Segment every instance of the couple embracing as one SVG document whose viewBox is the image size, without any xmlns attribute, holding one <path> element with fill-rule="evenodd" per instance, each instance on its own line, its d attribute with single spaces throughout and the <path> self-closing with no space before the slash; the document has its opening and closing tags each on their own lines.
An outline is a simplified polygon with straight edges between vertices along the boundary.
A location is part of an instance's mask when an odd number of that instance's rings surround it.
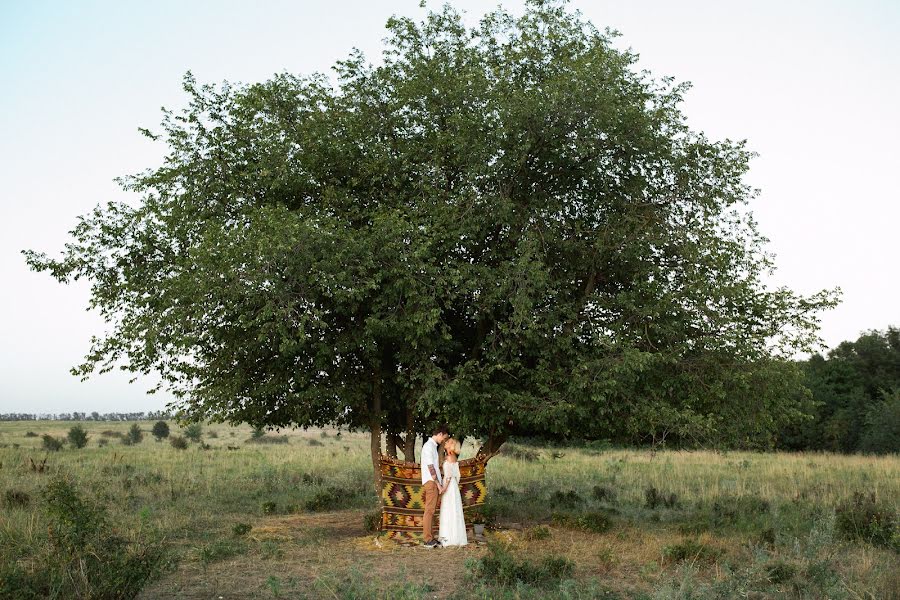
<svg viewBox="0 0 900 600">
<path fill-rule="evenodd" d="M 424 548 L 434 548 L 448 546 L 466 546 L 467 538 L 459 485 L 460 474 L 458 462 L 460 443 L 449 436 L 449 430 L 445 424 L 434 429 L 431 437 L 424 443 L 421 454 L 421 466 L 424 510 L 423 523 Z M 433 524 L 434 512 L 439 505 L 441 506 L 438 537 L 433 535 Z M 438 448 L 443 443 L 446 454 L 442 472 L 439 457 Z"/>
</svg>

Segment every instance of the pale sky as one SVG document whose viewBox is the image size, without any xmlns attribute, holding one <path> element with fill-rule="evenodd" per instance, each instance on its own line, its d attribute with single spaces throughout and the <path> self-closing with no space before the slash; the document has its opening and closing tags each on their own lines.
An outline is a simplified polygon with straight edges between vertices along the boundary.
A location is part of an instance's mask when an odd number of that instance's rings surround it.
<svg viewBox="0 0 900 600">
<path fill-rule="evenodd" d="M 88 282 L 65 286 L 27 269 L 20 249 L 28 248 L 59 255 L 77 218 L 100 203 L 125 197 L 112 178 L 158 165 L 164 148 L 137 134 L 137 127 L 157 128 L 161 105 L 178 110 L 185 102 L 180 79 L 190 69 L 200 82 L 257 82 L 279 72 L 325 72 L 355 45 L 376 63 L 389 15 L 423 16 L 417 0 L 332 0 L 328 2 L 245 2 L 156 0 L 151 2 L 0 0 L 0 281 L 0 412 L 137 411 L 163 408 L 168 396 L 144 394 L 150 382 L 128 383 L 129 373 L 111 372 L 82 382 L 68 372 L 90 348 L 90 336 L 104 331 L 101 317 L 87 311 Z M 786 285 L 803 294 L 840 285 L 844 292 L 841 306 L 822 315 L 822 335 L 829 345 L 856 338 L 862 331 L 900 325 L 897 226 L 900 221 L 900 115 L 900 1 L 824 1 L 571 1 L 594 25 L 620 30 L 617 46 L 640 53 L 639 67 L 694 84 L 682 107 L 692 127 L 715 139 L 745 139 L 760 156 L 753 161 L 748 182 L 762 190 L 752 209 L 779 267 L 771 285 Z M 497 2 L 451 1 L 472 23 Z M 520 13 L 522 2 L 504 2 L 509 11 Z"/>
</svg>

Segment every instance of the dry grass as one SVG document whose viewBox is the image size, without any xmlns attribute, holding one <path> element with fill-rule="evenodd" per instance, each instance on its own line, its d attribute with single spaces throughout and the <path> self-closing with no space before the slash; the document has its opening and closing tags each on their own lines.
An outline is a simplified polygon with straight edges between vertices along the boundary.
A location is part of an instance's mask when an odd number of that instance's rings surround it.
<svg viewBox="0 0 900 600">
<path fill-rule="evenodd" d="M 445 550 L 426 559 L 421 548 L 405 548 L 364 533 L 362 517 L 375 507 L 366 434 L 292 430 L 277 433 L 288 436 L 289 444 L 248 444 L 250 427 L 206 426 L 218 436 L 204 438 L 208 451 L 195 444 L 182 452 L 148 435 L 153 422 L 141 423 L 146 438 L 140 445 L 126 446 L 112 438 L 104 448 L 97 445 L 103 430 L 126 431 L 131 423 L 82 423 L 90 438 L 87 448 L 47 454 L 40 449 L 40 434 L 64 436 L 71 422 L 0 423 L 0 492 L 17 489 L 36 499 L 49 478 L 67 474 L 111 508 L 113 519 L 128 526 L 147 521 L 164 531 L 180 560 L 177 570 L 145 590 L 141 598 L 203 598 L 342 597 L 340 582 L 354 571 L 366 585 L 382 586 L 405 581 L 419 587 L 405 597 L 466 597 L 474 584 L 466 580 L 466 560 L 484 556 L 485 547 Z M 552 490 L 575 490 L 593 510 L 609 505 L 590 499 L 594 485 L 614 491 L 614 527 L 606 533 L 591 533 L 550 524 L 550 537 L 530 540 L 520 531 L 496 531 L 492 539 L 509 545 L 520 557 L 563 556 L 574 562 L 577 581 L 596 581 L 625 597 L 651 597 L 675 578 L 684 577 L 684 566 L 665 559 L 664 549 L 684 541 L 696 541 L 718 552 L 717 560 L 696 562 L 689 576 L 709 586 L 733 578 L 724 565 L 752 565 L 759 560 L 749 529 L 709 527 L 691 535 L 684 533 L 683 520 L 718 499 L 750 497 L 772 503 L 772 520 L 821 509 L 824 515 L 857 490 L 873 490 L 881 500 L 897 507 L 900 502 L 900 456 L 869 457 L 810 453 L 697 452 L 565 449 L 562 457 L 552 458 L 553 449 L 534 448 L 541 458 L 533 463 L 499 455 L 488 469 L 488 490 L 507 489 L 521 513 L 524 526 L 550 522 L 547 500 Z M 900 562 L 891 550 L 833 540 L 812 552 L 812 524 L 802 524 L 779 535 L 772 557 L 795 562 L 801 570 L 827 560 L 840 575 L 836 588 L 847 598 L 887 597 L 900 586 Z M 7 558 L 12 549 L 44 544 L 46 529 L 36 500 L 28 507 L 5 509 L 0 524 L 0 558 Z M 349 491 L 351 509 L 322 513 L 304 512 L 302 503 L 314 493 L 332 487 Z M 678 496 L 679 508 L 650 511 L 643 504 L 648 486 Z M 29 459 L 49 458 L 47 473 L 32 472 Z M 250 533 L 238 537 L 231 531 L 238 522 L 251 525 Z M 436 565 L 426 575 L 421 572 L 425 559 Z M 276 514 L 265 514 L 263 503 L 274 503 Z M 464 457 L 475 451 L 471 440 L 463 448 Z M 24 437 L 31 430 L 39 437 Z"/>
</svg>

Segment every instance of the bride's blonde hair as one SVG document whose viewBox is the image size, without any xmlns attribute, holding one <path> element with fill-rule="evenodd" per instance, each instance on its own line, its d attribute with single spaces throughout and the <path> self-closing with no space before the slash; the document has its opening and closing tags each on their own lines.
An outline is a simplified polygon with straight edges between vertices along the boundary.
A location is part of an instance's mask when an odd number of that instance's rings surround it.
<svg viewBox="0 0 900 600">
<path fill-rule="evenodd" d="M 460 454 L 461 446 L 459 442 L 454 438 L 450 438 L 444 442 L 444 449 L 448 452 L 452 452 L 453 454 L 458 456 Z"/>
</svg>

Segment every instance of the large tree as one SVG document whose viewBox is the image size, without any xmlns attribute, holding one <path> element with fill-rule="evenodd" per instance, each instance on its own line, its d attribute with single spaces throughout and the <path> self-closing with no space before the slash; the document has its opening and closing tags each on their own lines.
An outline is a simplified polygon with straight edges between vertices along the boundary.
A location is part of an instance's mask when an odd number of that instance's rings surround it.
<svg viewBox="0 0 900 600">
<path fill-rule="evenodd" d="M 765 286 L 762 277 L 773 265 L 747 206 L 755 192 L 742 181 L 752 155 L 743 142 L 713 141 L 689 129 L 679 106 L 687 86 L 635 69 L 637 55 L 613 48 L 614 32 L 599 30 L 560 3 L 531 1 L 520 18 L 497 9 L 470 30 L 451 7 L 429 13 L 421 22 L 392 17 L 381 63 L 373 67 L 358 50 L 334 66 L 336 77 L 280 75 L 254 85 L 199 85 L 190 73 L 183 80 L 190 104 L 180 112 L 165 111 L 160 132 L 141 131 L 169 148 L 164 165 L 120 180 L 140 200 L 104 204 L 79 221 L 61 258 L 26 251 L 28 264 L 64 282 L 84 277 L 93 282 L 91 303 L 112 325 L 73 372 L 82 376 L 119 366 L 139 375 L 158 371 L 182 413 L 193 418 L 278 426 L 338 424 L 372 431 L 372 455 L 401 446 L 411 459 L 416 436 L 437 420 L 447 420 L 455 432 L 484 439 L 483 453 L 491 455 L 510 434 L 596 435 L 614 428 L 631 436 L 727 436 L 735 440 L 762 439 L 797 412 L 796 373 L 781 357 L 817 344 L 817 312 L 836 301 L 829 290 L 807 297 Z"/>
</svg>

